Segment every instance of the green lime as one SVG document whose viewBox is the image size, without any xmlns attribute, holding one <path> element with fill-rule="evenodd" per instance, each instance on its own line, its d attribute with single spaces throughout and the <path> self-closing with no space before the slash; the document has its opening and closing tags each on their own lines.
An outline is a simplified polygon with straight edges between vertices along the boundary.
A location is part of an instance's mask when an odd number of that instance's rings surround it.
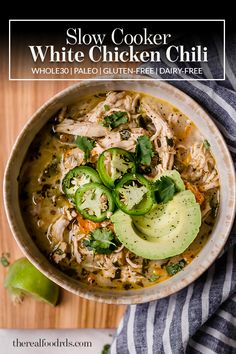
<svg viewBox="0 0 236 354">
<path fill-rule="evenodd" d="M 21 258 L 16 261 L 10 266 L 4 282 L 4 285 L 8 290 L 13 301 L 16 302 L 22 302 L 24 295 L 30 295 L 39 300 L 46 302 L 55 306 L 58 300 L 59 292 L 59 286 L 54 283 L 45 276 L 39 271 L 25 258 Z"/>
</svg>

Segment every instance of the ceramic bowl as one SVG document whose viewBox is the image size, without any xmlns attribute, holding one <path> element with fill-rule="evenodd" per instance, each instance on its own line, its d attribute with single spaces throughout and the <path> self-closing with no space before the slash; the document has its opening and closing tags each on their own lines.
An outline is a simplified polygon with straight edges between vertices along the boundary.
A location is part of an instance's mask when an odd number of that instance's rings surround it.
<svg viewBox="0 0 236 354">
<path fill-rule="evenodd" d="M 6 168 L 4 184 L 4 194 L 5 206 L 9 223 L 13 234 L 20 248 L 25 255 L 39 270 L 56 283 L 67 290 L 77 295 L 100 302 L 118 304 L 130 304 L 147 302 L 165 297 L 178 291 L 188 285 L 201 275 L 211 264 L 216 258 L 222 249 L 228 237 L 233 221 L 235 213 L 235 175 L 232 161 L 225 143 L 219 131 L 207 113 L 192 99 L 184 93 L 171 85 L 161 81 L 138 81 L 128 80 L 124 81 L 114 80 L 100 80 L 98 81 L 80 82 L 73 86 L 67 88 L 45 103 L 30 119 L 23 129 L 14 146 Z M 76 101 L 79 97 L 107 90 L 127 90 L 140 91 L 167 100 L 177 107 L 193 121 L 210 143 L 216 162 L 220 178 L 220 206 L 216 223 L 207 243 L 197 257 L 183 270 L 168 280 L 150 287 L 136 290 L 121 291 L 97 288 L 90 288 L 71 278 L 63 273 L 50 263 L 37 247 L 28 232 L 22 218 L 18 198 L 18 183 L 17 179 L 23 160 L 28 148 L 34 137 L 47 121 L 52 116 L 63 106 Z"/>
</svg>

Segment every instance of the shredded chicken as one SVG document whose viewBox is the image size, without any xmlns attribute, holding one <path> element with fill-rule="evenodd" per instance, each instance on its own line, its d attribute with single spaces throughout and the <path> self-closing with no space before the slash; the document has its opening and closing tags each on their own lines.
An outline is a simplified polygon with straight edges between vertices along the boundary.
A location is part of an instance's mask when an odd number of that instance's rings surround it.
<svg viewBox="0 0 236 354">
<path fill-rule="evenodd" d="M 70 170 L 77 166 L 80 166 L 84 160 L 84 152 L 82 151 L 78 148 L 72 148 L 74 149 L 69 149 L 62 155 L 61 164 L 61 169 L 63 177 L 69 170 Z"/>
<path fill-rule="evenodd" d="M 61 208 L 61 211 L 63 215 L 64 215 L 66 219 L 70 221 L 77 216 L 77 214 L 75 210 L 68 206 L 63 206 L 65 207 Z"/>
<path fill-rule="evenodd" d="M 58 117 L 59 122 L 63 122 L 62 121 L 65 117 L 66 112 L 67 110 L 67 106 L 64 106 L 61 110 L 58 116 Z"/>
<path fill-rule="evenodd" d="M 106 100 L 104 103 L 108 105 L 112 105 L 112 108 L 118 108 L 120 112 L 121 111 L 123 110 L 130 113 L 130 114 L 134 114 L 136 111 L 136 107 L 138 102 L 139 96 L 140 95 L 136 95 L 133 99 L 130 95 L 123 91 L 121 92 L 113 92 L 113 91 L 108 93 Z"/>
<path fill-rule="evenodd" d="M 96 123 L 101 119 L 104 114 L 105 108 L 104 110 L 104 105 L 109 104 L 105 102 L 107 101 L 106 100 L 101 102 L 87 115 L 87 117 L 88 121 L 92 123 Z"/>
<path fill-rule="evenodd" d="M 130 256 L 130 252 L 127 252 L 126 256 L 126 260 L 129 265 L 133 268 L 135 269 L 139 269 L 139 271 L 142 266 L 142 264 L 141 261 L 138 265 L 138 263 L 133 263 L 135 262 L 131 261 Z"/>
<path fill-rule="evenodd" d="M 210 206 L 209 202 L 207 202 L 203 209 L 201 211 L 202 220 L 205 220 L 207 218 L 208 214 L 211 210 L 211 206 Z"/>
<path fill-rule="evenodd" d="M 70 222 L 63 214 L 60 218 L 55 221 L 55 223 L 49 225 L 47 236 L 54 244 L 56 244 L 63 241 L 63 237 L 65 230 L 69 224 Z"/>
<path fill-rule="evenodd" d="M 127 265 L 122 268 L 121 280 L 125 283 L 125 282 L 136 283 L 138 281 L 143 279 L 143 276 L 137 273 L 132 267 L 133 266 Z"/>
<path fill-rule="evenodd" d="M 182 172 L 181 176 L 185 179 L 196 184 L 201 192 L 204 192 L 210 189 L 214 188 L 219 187 L 219 177 L 217 171 L 215 167 L 215 162 L 209 150 L 205 148 L 203 143 L 195 142 L 186 152 L 185 150 L 185 155 L 187 155 L 187 164 L 186 168 Z"/>
<path fill-rule="evenodd" d="M 119 253 L 124 249 L 124 245 L 121 245 L 118 249 L 113 252 L 115 253 Z"/>
<path fill-rule="evenodd" d="M 175 113 L 170 113 L 167 118 L 168 125 L 172 128 L 174 128 L 176 126 L 177 122 L 180 117 L 179 118 L 179 114 Z"/>
<path fill-rule="evenodd" d="M 174 135 L 167 122 L 160 114 L 155 108 L 150 105 L 148 98 L 142 98 L 141 103 L 141 107 L 147 116 L 151 119 L 156 130 L 154 135 L 151 138 L 155 145 L 155 148 L 159 155 L 160 160 L 161 163 L 157 165 L 156 169 L 158 174 L 164 172 L 165 170 L 172 169 L 174 161 L 175 148 L 174 147 Z"/>
<path fill-rule="evenodd" d="M 65 118 L 61 123 L 56 126 L 55 131 L 60 133 L 64 133 L 71 134 L 77 136 L 77 135 L 81 136 L 92 137 L 101 137 L 106 135 L 107 133 L 107 129 L 101 125 L 94 122 L 85 122 L 75 121 L 71 119 L 70 119 Z"/>
<path fill-rule="evenodd" d="M 86 234 L 80 234 L 80 229 L 77 225 L 73 224 L 72 228 L 69 233 L 69 238 L 71 246 L 71 252 L 72 258 L 74 257 L 77 263 L 80 264 L 82 260 L 82 255 L 79 250 L 78 240 L 79 241 L 86 236 L 84 235 Z"/>
<path fill-rule="evenodd" d="M 130 119 L 131 115 L 136 113 L 136 107 L 139 99 L 139 95 L 137 95 L 133 98 L 125 92 L 121 92 L 109 92 L 105 100 L 97 104 L 86 116 L 82 117 L 78 120 L 67 118 L 63 120 L 66 110 L 60 112 L 59 117 L 60 124 L 55 127 L 55 131 L 61 133 L 91 137 L 97 138 L 101 137 L 106 136 L 108 132 L 106 128 L 99 124 L 105 116 L 109 116 L 115 112 L 125 111 Z"/>
<path fill-rule="evenodd" d="M 110 132 L 106 137 L 102 139 L 98 139 L 99 145 L 101 147 L 105 150 L 111 147 L 119 147 L 129 151 L 135 151 L 135 147 L 137 142 L 138 137 L 142 136 L 143 135 L 148 135 L 146 131 L 142 128 L 133 128 L 131 129 L 130 130 L 130 136 L 128 140 L 122 140 L 119 132 Z"/>
<path fill-rule="evenodd" d="M 54 249 L 52 253 L 52 257 L 55 262 L 58 263 L 63 260 L 66 256 L 67 243 L 63 241 L 64 242 L 59 242 Z"/>
</svg>

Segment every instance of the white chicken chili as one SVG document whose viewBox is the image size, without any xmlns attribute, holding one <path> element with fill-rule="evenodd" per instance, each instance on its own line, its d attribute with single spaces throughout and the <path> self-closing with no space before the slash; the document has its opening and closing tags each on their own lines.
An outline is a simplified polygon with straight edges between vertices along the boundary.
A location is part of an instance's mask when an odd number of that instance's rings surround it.
<svg viewBox="0 0 236 354">
<path fill-rule="evenodd" d="M 126 91 L 101 92 L 91 96 L 82 98 L 70 105 L 62 108 L 45 126 L 34 139 L 26 155 L 19 178 L 19 195 L 22 213 L 28 231 L 46 257 L 68 275 L 90 286 L 123 289 L 129 290 L 149 286 L 167 279 L 183 269 L 195 258 L 209 238 L 215 222 L 219 203 L 219 176 L 209 143 L 192 121 L 169 102 L 142 93 Z"/>
</svg>

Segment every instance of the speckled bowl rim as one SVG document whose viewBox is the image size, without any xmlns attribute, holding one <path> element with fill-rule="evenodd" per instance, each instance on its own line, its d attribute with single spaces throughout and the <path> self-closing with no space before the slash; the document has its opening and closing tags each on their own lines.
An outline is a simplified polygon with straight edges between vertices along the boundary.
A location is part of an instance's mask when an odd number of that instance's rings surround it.
<svg viewBox="0 0 236 354">
<path fill-rule="evenodd" d="M 40 251 L 29 235 L 26 229 L 20 213 L 19 202 L 14 202 L 17 195 L 18 197 L 18 185 L 17 178 L 23 158 L 22 156 L 28 148 L 24 145 L 26 140 L 29 140 L 29 133 L 39 122 L 45 115 L 49 117 L 49 112 L 55 112 L 56 108 L 62 105 L 62 101 L 68 97 L 101 85 L 106 91 L 112 81 L 92 81 L 80 82 L 65 89 L 54 96 L 35 112 L 26 124 L 19 135 L 14 145 L 5 170 L 4 181 L 4 203 L 7 216 L 10 227 L 15 239 L 24 255 L 45 275 L 63 288 L 75 294 L 83 297 L 87 299 L 110 304 L 131 304 L 142 303 L 159 299 L 170 295 L 184 288 L 195 280 L 210 266 L 220 253 L 228 237 L 234 220 L 235 212 L 235 202 L 236 198 L 234 165 L 224 139 L 216 126 L 207 113 L 202 109 L 200 105 L 182 91 L 163 81 L 139 82 L 141 90 L 136 88 L 137 82 L 130 80 L 112 82 L 118 89 L 123 87 L 127 90 L 126 85 L 130 86 L 134 91 L 141 91 L 145 92 L 144 87 L 153 90 L 162 90 L 175 96 L 180 100 L 186 101 L 195 111 L 211 131 L 217 142 L 217 147 L 214 153 L 219 171 L 220 177 L 228 179 L 226 184 L 222 178 L 224 187 L 230 187 L 229 191 L 221 189 L 221 199 L 220 208 L 216 224 L 209 240 L 197 257 L 186 268 L 170 279 L 150 287 L 138 290 L 120 291 L 116 291 L 108 289 L 94 288 L 89 288 L 73 279 L 63 273 L 52 264 L 48 260 Z M 214 139 L 207 135 L 207 139 L 214 145 Z M 220 168 L 218 164 L 219 158 L 220 153 L 220 160 L 224 167 Z M 157 92 L 155 97 L 162 97 Z M 33 140 L 35 133 L 30 139 Z M 219 228 L 220 233 L 216 235 Z"/>
</svg>

